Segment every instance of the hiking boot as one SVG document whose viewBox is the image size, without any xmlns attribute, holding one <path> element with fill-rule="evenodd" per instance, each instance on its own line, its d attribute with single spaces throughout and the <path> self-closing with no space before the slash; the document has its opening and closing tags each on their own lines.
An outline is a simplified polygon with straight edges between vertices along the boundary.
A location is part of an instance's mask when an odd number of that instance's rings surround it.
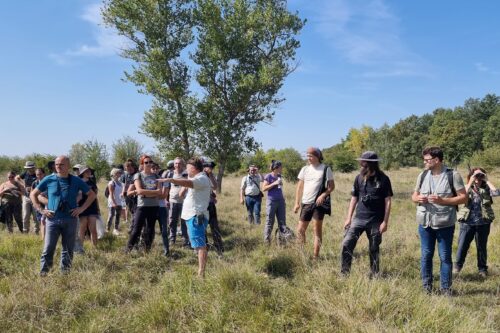
<svg viewBox="0 0 500 333">
<path fill-rule="evenodd" d="M 462 268 L 456 265 L 455 266 L 454 264 L 452 273 L 456 275 L 458 275 L 460 273 L 461 269 Z"/>
<path fill-rule="evenodd" d="M 487 277 L 487 271 L 479 271 L 478 273 L 480 277 L 484 279 L 485 278 Z"/>
</svg>

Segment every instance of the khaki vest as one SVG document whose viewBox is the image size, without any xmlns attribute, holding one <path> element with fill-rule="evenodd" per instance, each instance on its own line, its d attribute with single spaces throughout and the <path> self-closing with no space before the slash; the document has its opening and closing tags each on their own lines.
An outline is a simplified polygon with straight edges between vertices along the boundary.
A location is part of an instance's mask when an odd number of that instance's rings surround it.
<svg viewBox="0 0 500 333">
<path fill-rule="evenodd" d="M 492 206 L 493 201 L 490 193 L 490 189 L 487 185 L 484 187 L 479 188 L 479 194 L 481 198 L 481 209 L 482 217 L 485 222 L 492 222 L 495 218 L 494 212 Z M 458 221 L 462 223 L 466 222 L 469 216 L 470 212 L 470 205 L 473 199 L 473 191 L 472 187 L 467 191 L 468 199 L 468 203 L 461 207 L 458 213 Z"/>
<path fill-rule="evenodd" d="M 449 227 L 454 225 L 457 219 L 457 215 L 456 206 L 442 205 L 441 205 L 431 203 L 421 204 L 417 206 L 416 221 L 424 227 L 430 227 L 434 229 L 439 229 Z M 443 198 L 448 198 L 454 196 L 451 186 L 448 181 L 448 177 L 446 173 L 447 168 L 443 166 L 443 168 L 439 178 L 433 179 L 432 173 L 430 171 L 426 174 L 421 186 L 419 193 L 422 195 L 427 195 L 436 194 Z"/>
</svg>

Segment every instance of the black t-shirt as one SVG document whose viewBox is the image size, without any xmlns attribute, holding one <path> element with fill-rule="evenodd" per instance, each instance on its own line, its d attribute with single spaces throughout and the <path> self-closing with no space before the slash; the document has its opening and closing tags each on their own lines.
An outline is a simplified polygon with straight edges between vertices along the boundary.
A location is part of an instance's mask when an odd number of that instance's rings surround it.
<svg viewBox="0 0 500 333">
<path fill-rule="evenodd" d="M 365 226 L 371 223 L 382 223 L 385 215 L 385 198 L 393 196 L 392 186 L 389 178 L 384 174 L 379 173 L 369 178 L 366 182 L 361 175 L 356 176 L 351 194 L 358 199 L 355 216 L 353 220 L 353 224 L 359 226 Z"/>
<path fill-rule="evenodd" d="M 29 193 L 28 188 L 31 188 L 33 183 L 36 179 L 36 177 L 35 173 L 31 174 L 28 171 L 24 171 L 20 176 L 20 178 L 24 181 L 26 190 L 25 193 L 26 196 L 29 196 Z"/>
</svg>

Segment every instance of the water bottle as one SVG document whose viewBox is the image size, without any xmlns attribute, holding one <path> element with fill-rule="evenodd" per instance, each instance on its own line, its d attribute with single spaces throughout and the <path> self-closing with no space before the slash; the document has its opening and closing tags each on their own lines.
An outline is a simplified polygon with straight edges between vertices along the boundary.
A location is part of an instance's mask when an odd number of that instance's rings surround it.
<svg viewBox="0 0 500 333">
<path fill-rule="evenodd" d="M 278 176 L 278 179 L 277 179 L 279 183 L 278 188 L 279 189 L 283 188 L 282 187 L 282 180 L 281 176 Z"/>
</svg>

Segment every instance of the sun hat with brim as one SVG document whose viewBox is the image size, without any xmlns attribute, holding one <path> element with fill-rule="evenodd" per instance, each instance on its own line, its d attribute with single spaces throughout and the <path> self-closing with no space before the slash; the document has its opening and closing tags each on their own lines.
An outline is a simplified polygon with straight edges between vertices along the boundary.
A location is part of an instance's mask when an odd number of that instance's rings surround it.
<svg viewBox="0 0 500 333">
<path fill-rule="evenodd" d="M 35 163 L 31 161 L 26 161 L 25 164 L 24 169 L 30 169 L 35 168 Z"/>
<path fill-rule="evenodd" d="M 377 154 L 375 152 L 371 151 L 367 151 L 363 153 L 362 153 L 361 157 L 356 159 L 356 160 L 361 161 L 376 162 L 382 160 L 380 159 L 379 159 Z"/>
<path fill-rule="evenodd" d="M 77 170 L 78 168 L 78 170 L 86 165 L 79 164 L 75 164 L 72 168 L 73 170 Z"/>
<path fill-rule="evenodd" d="M 83 174 L 85 171 L 90 170 L 91 170 L 90 168 L 84 165 L 78 165 L 80 166 L 78 170 L 79 170 L 78 173 L 79 176 Z"/>
</svg>

